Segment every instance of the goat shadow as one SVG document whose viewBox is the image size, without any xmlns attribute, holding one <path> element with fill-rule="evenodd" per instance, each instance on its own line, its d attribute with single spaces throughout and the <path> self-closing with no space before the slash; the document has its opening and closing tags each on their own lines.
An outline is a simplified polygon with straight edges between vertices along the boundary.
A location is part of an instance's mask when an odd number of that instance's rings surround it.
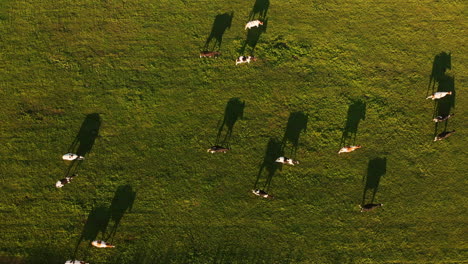
<svg viewBox="0 0 468 264">
<path fill-rule="evenodd" d="M 259 182 L 262 177 L 263 172 L 265 169 L 267 173 L 266 180 L 263 186 L 263 190 L 267 191 L 275 174 L 278 169 L 281 169 L 281 164 L 275 162 L 277 158 L 284 155 L 282 147 L 282 143 L 276 138 L 270 138 L 267 145 L 265 152 L 264 158 L 259 170 L 256 181 L 254 185 L 254 189 L 257 189 Z"/>
<path fill-rule="evenodd" d="M 207 39 L 205 43 L 204 48 L 206 51 L 211 51 L 215 49 L 217 47 L 219 51 L 222 43 L 223 34 L 224 36 L 225 31 L 231 27 L 234 14 L 234 12 L 230 13 L 218 14 L 215 18 L 215 19 L 212 26 L 211 32 Z M 214 39 L 215 40 L 213 45 L 211 49 L 209 48 L 210 44 L 213 40 Z"/>
<path fill-rule="evenodd" d="M 75 153 L 80 156 L 84 156 L 88 154 L 91 150 L 93 146 L 98 135 L 101 124 L 101 119 L 99 113 L 94 113 L 92 114 L 88 114 L 82 124 L 78 133 L 68 150 L 68 152 Z"/>
<path fill-rule="evenodd" d="M 76 256 L 79 246 L 84 239 L 90 242 L 95 241 L 100 232 L 102 237 L 104 237 L 106 232 L 107 227 L 109 223 L 111 215 L 108 207 L 103 205 L 98 206 L 93 208 L 90 213 L 89 213 L 85 224 L 80 237 L 75 247 L 74 256 Z"/>
<path fill-rule="evenodd" d="M 437 92 L 452 92 L 452 94 L 440 99 L 436 100 L 434 105 L 433 118 L 437 116 L 445 116 L 452 113 L 452 112 L 455 107 L 455 82 L 454 77 L 447 74 L 446 71 L 451 69 L 451 53 L 441 52 L 434 57 L 434 59 L 427 92 L 426 93 L 426 97 L 430 91 L 432 95 L 435 91 L 435 87 L 437 86 Z M 434 136 L 438 134 L 439 123 L 436 121 L 434 128 Z M 444 131 L 446 131 L 449 120 L 444 122 Z"/>
<path fill-rule="evenodd" d="M 281 151 L 284 153 L 289 141 L 292 145 L 291 151 L 289 156 L 295 157 L 298 148 L 300 135 L 307 130 L 308 115 L 300 111 L 298 112 L 294 112 L 290 113 L 290 114 L 281 145 Z"/>
<path fill-rule="evenodd" d="M 133 204 L 136 198 L 136 192 L 131 189 L 133 188 L 129 185 L 123 185 L 118 187 L 116 191 L 109 210 L 110 215 L 110 219 L 113 223 L 112 229 L 110 231 L 107 240 L 114 236 L 121 221 L 124 215 L 127 211 L 130 212 L 133 206 Z"/>
<path fill-rule="evenodd" d="M 227 103 L 225 108 L 224 117 L 222 122 L 218 129 L 216 141 L 216 145 L 222 145 L 227 144 L 226 147 L 229 145 L 233 130 L 235 124 L 238 120 L 243 118 L 245 105 L 245 101 L 241 101 L 240 98 L 231 98 Z M 222 133 L 226 127 L 227 130 L 222 141 Z"/>
<path fill-rule="evenodd" d="M 387 161 L 386 157 L 383 158 L 379 157 L 371 159 L 368 163 L 367 176 L 363 177 L 363 183 L 365 180 L 365 183 L 362 200 L 362 204 L 366 204 L 367 195 L 370 190 L 372 194 L 371 199 L 367 203 L 373 203 L 379 186 L 380 180 L 386 173 Z"/>
<path fill-rule="evenodd" d="M 97 206 L 92 209 L 88 216 L 80 237 L 75 248 L 74 255 L 75 256 L 82 241 L 86 240 L 90 242 L 94 241 L 100 235 L 104 241 L 112 238 L 115 234 L 123 216 L 127 211 L 131 211 L 134 202 L 136 198 L 136 193 L 130 185 L 123 185 L 118 187 L 115 193 L 110 207 L 102 205 Z M 112 229 L 108 232 L 108 227 L 111 220 L 113 223 Z"/>
<path fill-rule="evenodd" d="M 429 82 L 428 88 L 426 94 L 426 98 L 429 94 L 429 90 L 432 93 L 430 94 L 434 93 L 435 88 L 437 83 L 441 81 L 441 80 L 445 78 L 447 69 L 451 69 L 451 53 L 441 52 L 434 57 L 432 69 L 430 77 Z"/>
<path fill-rule="evenodd" d="M 81 160 L 75 160 L 71 161 L 67 161 L 66 163 L 70 163 L 65 171 L 64 178 L 68 177 L 72 177 L 77 174 L 79 168 L 81 164 Z"/>
<path fill-rule="evenodd" d="M 268 0 L 256 0 L 253 7 L 249 17 L 250 22 L 252 20 L 258 19 L 262 20 L 267 17 L 266 16 L 270 5 L 270 1 Z"/>
<path fill-rule="evenodd" d="M 243 44 L 239 51 L 241 53 L 239 54 L 244 54 L 245 51 L 248 45 L 251 48 L 250 53 L 253 57 L 255 48 L 259 40 L 261 35 L 266 32 L 267 27 L 268 23 L 268 19 L 263 20 L 263 25 L 249 29 L 247 29 L 247 32 L 246 39 Z"/>
<path fill-rule="evenodd" d="M 366 114 L 366 103 L 361 100 L 356 100 L 351 103 L 348 108 L 347 117 L 344 127 L 340 144 L 340 148 L 345 146 L 348 144 L 355 144 L 356 137 L 358 129 L 359 124 L 361 120 L 365 120 Z"/>
</svg>

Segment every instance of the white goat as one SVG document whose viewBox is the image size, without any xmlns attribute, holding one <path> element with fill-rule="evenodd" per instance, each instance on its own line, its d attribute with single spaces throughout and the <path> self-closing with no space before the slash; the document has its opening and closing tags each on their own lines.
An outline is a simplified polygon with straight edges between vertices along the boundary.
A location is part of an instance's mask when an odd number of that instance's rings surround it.
<svg viewBox="0 0 468 264">
<path fill-rule="evenodd" d="M 68 161 L 77 160 L 82 160 L 85 158 L 82 156 L 80 156 L 76 154 L 70 153 L 66 153 L 68 154 L 64 154 L 62 158 L 64 159 L 62 160 L 70 160 Z"/>
<path fill-rule="evenodd" d="M 258 59 L 252 56 L 240 56 L 236 61 L 236 65 L 244 63 L 250 63 L 251 61 L 255 61 Z"/>
<path fill-rule="evenodd" d="M 280 157 L 276 159 L 275 162 L 285 164 L 291 165 L 293 166 L 299 164 L 299 161 L 296 161 L 292 159 L 285 157 Z"/>
<path fill-rule="evenodd" d="M 440 99 L 448 95 L 450 95 L 453 93 L 450 91 L 448 92 L 437 92 L 432 95 L 429 96 L 425 99 L 431 99 L 433 100 Z"/>
<path fill-rule="evenodd" d="M 68 260 L 64 263 L 67 264 L 90 264 L 86 262 L 85 261 L 73 260 Z"/>
<path fill-rule="evenodd" d="M 265 24 L 262 21 L 258 20 L 253 20 L 255 21 L 251 21 L 246 24 L 245 29 L 245 30 L 250 29 L 253 27 L 260 27 L 258 26 Z"/>
</svg>

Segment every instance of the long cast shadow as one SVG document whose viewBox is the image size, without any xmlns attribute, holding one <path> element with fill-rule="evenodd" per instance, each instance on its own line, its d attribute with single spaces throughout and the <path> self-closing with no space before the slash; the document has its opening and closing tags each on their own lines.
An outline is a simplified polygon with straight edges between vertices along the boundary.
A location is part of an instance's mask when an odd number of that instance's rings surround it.
<svg viewBox="0 0 468 264">
<path fill-rule="evenodd" d="M 207 52 L 208 50 L 213 51 L 217 46 L 218 50 L 221 47 L 223 35 L 227 29 L 230 29 L 232 22 L 234 14 L 234 12 L 229 13 L 219 14 L 215 17 L 215 19 L 212 26 L 211 32 L 207 39 L 204 48 Z M 212 48 L 210 50 L 209 46 L 213 39 L 215 40 Z"/>
<path fill-rule="evenodd" d="M 77 135 L 72 143 L 68 149 L 68 153 L 74 153 L 80 156 L 84 156 L 90 152 L 93 146 L 98 135 L 101 124 L 101 120 L 98 113 L 94 113 L 92 114 L 88 114 L 83 122 Z M 80 166 L 82 162 L 81 160 L 72 160 L 69 164 L 65 172 L 64 178 L 69 177 L 77 173 Z"/>
<path fill-rule="evenodd" d="M 261 35 L 266 32 L 267 27 L 268 23 L 268 19 L 264 19 L 263 21 L 263 25 L 259 27 L 255 27 L 247 30 L 246 40 L 244 42 L 242 46 L 239 51 L 242 54 L 244 54 L 247 47 L 248 45 L 250 48 L 250 54 L 253 55 L 254 51 L 259 40 Z"/>
<path fill-rule="evenodd" d="M 282 145 L 280 141 L 275 138 L 270 138 L 267 145 L 265 152 L 264 158 L 259 170 L 256 181 L 253 188 L 257 190 L 259 182 L 262 177 L 263 172 L 265 169 L 267 173 L 265 182 L 263 186 L 263 190 L 267 191 L 275 174 L 277 170 L 281 168 L 281 164 L 274 162 L 278 157 L 283 156 Z"/>
<path fill-rule="evenodd" d="M 88 114 L 82 124 L 78 133 L 68 150 L 68 152 L 74 153 L 80 156 L 84 156 L 88 154 L 91 150 L 93 146 L 98 135 L 101 124 L 101 119 L 99 113 L 95 113 L 91 114 Z"/>
<path fill-rule="evenodd" d="M 126 212 L 130 212 L 132 208 L 134 202 L 136 198 L 136 192 L 131 189 L 133 188 L 129 185 L 123 185 L 118 187 L 116 191 L 110 207 L 109 209 L 110 213 L 110 219 L 113 223 L 112 229 L 110 231 L 107 240 L 114 236 L 116 232 L 121 220 Z"/>
<path fill-rule="evenodd" d="M 357 100 L 350 104 L 348 109 L 346 122 L 344 126 L 342 137 L 340 143 L 340 148 L 349 144 L 354 144 L 355 142 L 356 136 L 358 129 L 359 124 L 361 120 L 365 120 L 366 112 L 366 103 L 361 100 Z"/>
<path fill-rule="evenodd" d="M 94 240 L 100 235 L 101 239 L 108 241 L 110 239 L 114 236 L 121 221 L 125 213 L 131 211 L 134 202 L 136 198 L 136 193 L 130 185 L 122 185 L 117 188 L 111 203 L 110 207 L 100 205 L 92 209 L 88 216 L 81 235 L 75 247 L 74 256 L 76 256 L 79 246 L 84 239 L 90 242 Z M 112 228 L 108 231 L 109 222 L 113 222 Z"/>
<path fill-rule="evenodd" d="M 441 80 L 445 78 L 447 69 L 451 69 L 451 53 L 441 52 L 434 57 L 432 69 L 429 82 L 428 88 L 426 94 L 426 98 L 429 94 L 429 92 L 434 93 L 435 88 L 437 83 L 441 81 Z"/>
<path fill-rule="evenodd" d="M 299 140 L 301 133 L 307 131 L 308 115 L 300 111 L 298 112 L 294 112 L 290 113 L 290 114 L 281 145 L 282 153 L 287 146 L 288 142 L 292 144 L 290 155 L 294 158 L 299 144 Z"/>
<path fill-rule="evenodd" d="M 222 122 L 218 129 L 217 137 L 216 140 L 216 144 L 220 144 L 224 145 L 225 144 L 229 145 L 233 130 L 235 124 L 238 120 L 243 118 L 244 111 L 245 105 L 245 101 L 241 101 L 240 98 L 231 98 L 228 102 L 225 108 L 224 117 Z M 221 140 L 222 136 L 222 132 L 226 129 L 226 132 L 223 140 Z"/>
<path fill-rule="evenodd" d="M 259 19 L 262 20 L 262 19 L 266 18 L 267 13 L 270 5 L 270 1 L 268 0 L 256 0 L 251 12 L 249 16 L 249 20 Z"/>
<path fill-rule="evenodd" d="M 366 204 L 367 194 L 370 190 L 372 194 L 371 199 L 367 203 L 373 203 L 379 186 L 380 180 L 386 173 L 387 157 L 381 158 L 380 157 L 369 160 L 368 164 L 367 175 L 363 179 L 365 182 L 364 190 L 363 193 L 362 204 Z"/>
<path fill-rule="evenodd" d="M 433 118 L 437 116 L 446 116 L 453 113 L 452 111 L 455 107 L 456 92 L 455 89 L 455 81 L 454 77 L 449 75 L 446 73 L 447 69 L 451 69 L 451 54 L 443 52 L 435 56 L 431 75 L 428 90 L 432 87 L 432 94 L 437 84 L 437 92 L 452 92 L 452 94 L 440 99 L 435 100 L 435 105 L 434 109 Z M 443 124 L 435 123 L 434 128 L 434 136 L 438 134 L 439 125 Z M 449 120 L 444 122 L 443 127 L 444 125 L 443 131 L 446 131 L 448 126 Z"/>
<path fill-rule="evenodd" d="M 100 232 L 102 237 L 105 237 L 107 227 L 111 216 L 109 208 L 106 206 L 101 205 L 92 209 L 88 216 L 80 237 L 75 248 L 74 255 L 75 257 L 79 246 L 83 240 L 87 240 L 90 242 L 96 239 Z"/>
</svg>

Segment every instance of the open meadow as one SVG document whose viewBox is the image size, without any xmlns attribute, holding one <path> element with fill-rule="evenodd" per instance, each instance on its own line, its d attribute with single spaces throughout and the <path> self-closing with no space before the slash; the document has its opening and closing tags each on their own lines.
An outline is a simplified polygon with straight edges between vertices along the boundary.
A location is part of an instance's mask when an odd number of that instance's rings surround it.
<svg viewBox="0 0 468 264">
<path fill-rule="evenodd" d="M 468 9 L 465 0 L 397 0 L 393 1 L 283 0 L 77 0 L 1 0 L 0 7 L 0 177 L 2 189 L 0 201 L 0 263 L 63 263 L 68 259 L 84 260 L 91 264 L 214 263 L 468 263 L 467 144 Z M 84 161 L 63 162 L 61 155 L 73 151 L 85 155 Z M 273 161 L 281 155 L 301 161 L 297 166 L 280 165 Z M 205 151 L 214 144 L 232 148 L 227 154 L 210 154 Z M 96 238 L 115 244 L 116 248 L 100 249 L 89 245 Z M 385 204 L 373 211 L 361 213 L 358 205 L 372 202 Z M 259 59 L 249 64 L 234 65 L 237 57 L 252 54 Z M 436 101 L 424 99 L 435 91 L 452 91 L 451 95 Z M 200 50 L 221 51 L 219 58 L 199 58 Z M 336 154 L 343 145 L 363 145 L 353 153 Z M 251 193 L 254 188 L 266 190 L 276 199 L 264 199 Z M 263 20 L 265 24 L 247 31 L 244 24 L 253 19 Z M 457 130 L 451 137 L 434 143 L 436 133 Z M 77 173 L 71 183 L 56 189 L 56 181 Z M 432 117 L 455 112 L 450 120 L 436 124 Z"/>
</svg>

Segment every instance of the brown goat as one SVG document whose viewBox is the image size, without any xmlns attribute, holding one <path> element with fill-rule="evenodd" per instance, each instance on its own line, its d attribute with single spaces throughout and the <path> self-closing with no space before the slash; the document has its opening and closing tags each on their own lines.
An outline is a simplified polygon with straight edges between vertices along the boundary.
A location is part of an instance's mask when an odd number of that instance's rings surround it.
<svg viewBox="0 0 468 264">
<path fill-rule="evenodd" d="M 214 58 L 212 57 L 216 58 L 221 55 L 221 52 L 217 52 L 215 51 L 211 52 L 207 51 L 203 51 L 201 52 L 200 53 L 200 58 L 205 57 Z"/>
</svg>

